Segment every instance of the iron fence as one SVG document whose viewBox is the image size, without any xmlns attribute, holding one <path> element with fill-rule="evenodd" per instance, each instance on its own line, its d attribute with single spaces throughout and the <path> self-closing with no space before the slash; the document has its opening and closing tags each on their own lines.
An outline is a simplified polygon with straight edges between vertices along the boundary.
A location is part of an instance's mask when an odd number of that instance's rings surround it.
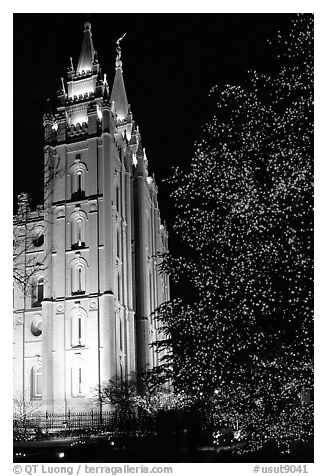
<svg viewBox="0 0 327 476">
<path fill-rule="evenodd" d="M 98 435 L 102 433 L 109 433 L 114 436 L 118 436 L 123 434 L 130 435 L 144 435 L 154 433 L 156 425 L 155 419 L 152 415 L 114 412 L 105 411 L 101 412 L 96 411 L 84 412 L 69 412 L 64 413 L 53 413 L 47 412 L 25 417 L 14 417 L 14 440 L 21 440 L 42 439 L 49 437 L 63 436 L 68 437 L 73 437 L 88 436 L 94 433 Z"/>
</svg>

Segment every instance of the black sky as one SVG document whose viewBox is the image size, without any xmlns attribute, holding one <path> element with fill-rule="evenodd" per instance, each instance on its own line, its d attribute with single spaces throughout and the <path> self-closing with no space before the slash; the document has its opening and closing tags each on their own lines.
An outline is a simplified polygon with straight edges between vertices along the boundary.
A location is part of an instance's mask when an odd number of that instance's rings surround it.
<svg viewBox="0 0 327 476">
<path fill-rule="evenodd" d="M 83 38 L 83 24 L 85 20 L 91 21 L 94 46 L 98 53 L 99 63 L 111 86 L 114 74 L 115 52 L 115 42 L 118 37 L 127 32 L 122 44 L 123 73 L 129 102 L 132 108 L 133 116 L 140 128 L 143 145 L 146 149 L 150 171 L 155 173 L 159 187 L 159 201 L 162 217 L 170 222 L 172 209 L 168 196 L 168 185 L 161 183 L 163 178 L 169 176 L 172 165 L 186 166 L 192 157 L 194 141 L 199 138 L 201 125 L 208 117 L 209 106 L 208 93 L 213 85 L 226 83 L 243 84 L 249 68 L 268 72 L 277 68 L 277 59 L 267 42 L 268 38 L 273 39 L 279 30 L 284 31 L 288 29 L 292 15 L 282 14 L 107 14 L 14 14 L 14 188 L 14 195 L 25 190 L 31 193 L 36 202 L 42 203 L 42 187 L 43 139 L 42 116 L 46 109 L 46 98 L 55 98 L 61 75 L 66 79 L 66 71 L 71 55 L 76 67 Z"/>
</svg>

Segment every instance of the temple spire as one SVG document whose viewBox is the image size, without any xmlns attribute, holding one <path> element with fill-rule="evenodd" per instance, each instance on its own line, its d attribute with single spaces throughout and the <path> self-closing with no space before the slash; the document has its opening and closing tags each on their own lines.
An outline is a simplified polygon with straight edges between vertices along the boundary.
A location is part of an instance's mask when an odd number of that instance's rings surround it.
<svg viewBox="0 0 327 476">
<path fill-rule="evenodd" d="M 94 59 L 95 51 L 93 45 L 91 30 L 91 23 L 85 21 L 84 26 L 84 34 L 82 46 L 80 55 L 76 72 L 80 74 L 83 70 L 85 71 L 92 70 L 92 67 Z"/>
<path fill-rule="evenodd" d="M 116 41 L 116 71 L 112 90 L 111 97 L 111 101 L 114 101 L 115 107 L 116 112 L 119 119 L 122 120 L 126 118 L 128 114 L 128 103 L 122 72 L 121 48 L 120 44 L 121 40 L 125 37 L 126 33 Z"/>
</svg>

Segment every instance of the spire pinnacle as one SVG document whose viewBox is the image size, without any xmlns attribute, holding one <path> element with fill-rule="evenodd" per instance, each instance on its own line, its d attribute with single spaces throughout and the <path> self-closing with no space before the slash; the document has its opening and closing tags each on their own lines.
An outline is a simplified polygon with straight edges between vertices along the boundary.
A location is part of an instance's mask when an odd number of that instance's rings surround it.
<svg viewBox="0 0 327 476">
<path fill-rule="evenodd" d="M 106 83 L 104 83 L 104 89 L 103 98 L 105 101 L 109 101 L 109 91 L 108 84 Z"/>
<path fill-rule="evenodd" d="M 72 57 L 70 57 L 69 60 L 70 60 L 70 64 L 69 68 L 72 72 L 74 70 L 73 61 Z"/>
<path fill-rule="evenodd" d="M 141 135 L 139 135 L 138 147 L 137 152 L 139 155 L 143 155 L 143 150 L 141 138 Z"/>
<path fill-rule="evenodd" d="M 80 55 L 76 72 L 80 73 L 84 70 L 85 71 L 91 70 L 92 68 L 95 53 L 93 45 L 91 29 L 91 22 L 84 22 L 84 34 L 82 46 Z"/>
<path fill-rule="evenodd" d="M 64 78 L 62 77 L 60 78 L 61 82 L 61 86 L 63 94 L 66 94 L 65 86 L 64 82 Z"/>
<path fill-rule="evenodd" d="M 122 72 L 121 48 L 120 43 L 127 33 L 124 33 L 116 42 L 116 71 L 112 90 L 111 97 L 111 101 L 114 101 L 115 107 L 116 112 L 119 120 L 125 120 L 128 114 L 128 103 Z"/>
</svg>

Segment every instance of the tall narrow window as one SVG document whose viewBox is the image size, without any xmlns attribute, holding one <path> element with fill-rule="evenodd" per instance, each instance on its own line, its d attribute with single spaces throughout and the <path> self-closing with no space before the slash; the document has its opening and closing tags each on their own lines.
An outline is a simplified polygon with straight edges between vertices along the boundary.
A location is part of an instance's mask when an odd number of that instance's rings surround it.
<svg viewBox="0 0 327 476">
<path fill-rule="evenodd" d="M 119 319 L 119 342 L 120 350 L 124 349 L 123 348 L 123 338 L 122 321 L 120 317 Z"/>
<path fill-rule="evenodd" d="M 43 300 L 43 291 L 44 281 L 43 277 L 38 277 L 32 284 L 32 307 L 40 307 Z"/>
<path fill-rule="evenodd" d="M 82 240 L 82 228 L 83 224 L 81 219 L 78 219 L 77 222 L 77 242 L 79 246 L 81 246 Z"/>
<path fill-rule="evenodd" d="M 78 172 L 77 173 L 77 192 L 81 192 L 82 190 L 82 172 L 80 171 Z"/>
<path fill-rule="evenodd" d="M 116 185 L 116 208 L 118 212 L 119 210 L 119 187 L 120 186 Z"/>
<path fill-rule="evenodd" d="M 148 251 L 149 255 L 150 255 L 152 251 L 151 242 L 151 229 L 150 218 L 147 213 L 147 241 Z"/>
<path fill-rule="evenodd" d="M 150 271 L 149 274 L 149 290 L 150 306 L 150 313 L 152 313 L 154 309 L 153 308 L 153 303 L 152 284 L 152 275 Z M 151 323 L 152 321 L 152 316 L 151 318 Z"/>
<path fill-rule="evenodd" d="M 41 278 L 38 280 L 37 287 L 37 298 L 39 303 L 41 303 L 43 300 L 43 288 L 44 280 L 45 279 Z"/>
<path fill-rule="evenodd" d="M 119 258 L 121 257 L 120 250 L 120 236 L 119 229 L 117 229 L 117 257 Z"/>
<path fill-rule="evenodd" d="M 71 380 L 72 397 L 85 396 L 86 392 L 86 379 L 85 364 L 83 359 L 77 359 L 72 363 L 71 374 L 72 382 Z"/>
<path fill-rule="evenodd" d="M 78 211 L 80 212 L 74 212 L 71 217 L 71 245 L 72 249 L 77 249 L 85 247 L 85 230 L 86 222 L 87 218 L 84 212 Z"/>
<path fill-rule="evenodd" d="M 78 290 L 81 291 L 82 289 L 82 268 L 80 267 L 78 267 Z"/>
<path fill-rule="evenodd" d="M 85 197 L 85 180 L 86 172 L 87 170 L 85 165 L 80 163 L 78 164 L 74 164 L 71 169 L 71 199 L 74 200 L 83 200 Z"/>
<path fill-rule="evenodd" d="M 82 370 L 80 367 L 78 370 L 78 388 L 79 394 L 82 394 Z"/>
<path fill-rule="evenodd" d="M 84 309 L 80 308 L 76 308 L 72 310 L 71 321 L 71 343 L 72 347 L 76 347 L 85 346 L 86 334 L 86 328 L 85 330 L 86 322 L 86 314 Z"/>
<path fill-rule="evenodd" d="M 75 260 L 72 262 L 71 273 L 71 291 L 73 295 L 76 294 L 85 294 L 86 288 L 86 267 L 87 265 L 84 259 L 80 258 L 80 259 Z"/>
<path fill-rule="evenodd" d="M 82 339 L 82 317 L 80 316 L 78 316 L 78 341 L 79 345 L 81 345 Z"/>
<path fill-rule="evenodd" d="M 38 367 L 35 374 L 35 396 L 41 396 L 42 394 L 42 367 Z"/>
<path fill-rule="evenodd" d="M 41 398 L 42 394 L 42 366 L 38 365 L 39 366 L 34 366 L 31 371 L 31 398 Z"/>
</svg>

